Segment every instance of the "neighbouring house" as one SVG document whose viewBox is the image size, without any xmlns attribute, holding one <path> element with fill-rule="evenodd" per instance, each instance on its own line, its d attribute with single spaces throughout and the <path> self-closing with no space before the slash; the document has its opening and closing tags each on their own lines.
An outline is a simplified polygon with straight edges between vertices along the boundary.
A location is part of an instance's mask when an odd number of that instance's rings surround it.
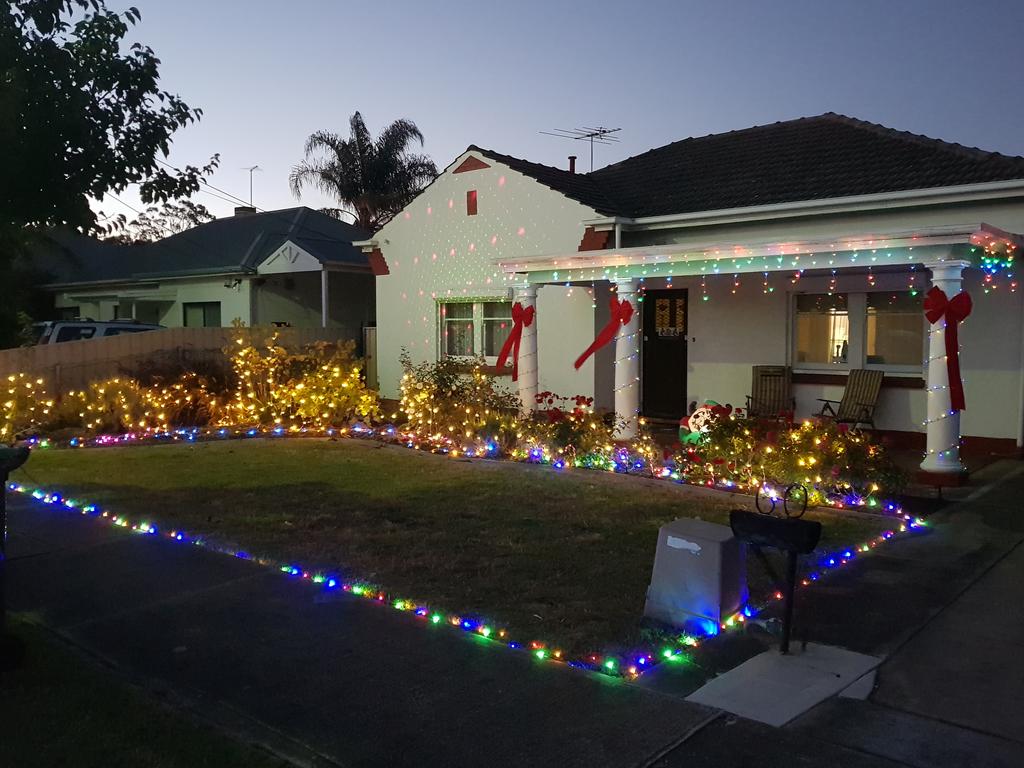
<svg viewBox="0 0 1024 768">
<path fill-rule="evenodd" d="M 403 348 L 417 361 L 483 355 L 492 366 L 511 329 L 514 303 L 535 307 L 535 322 L 522 328 L 517 388 L 527 409 L 539 390 L 593 396 L 597 405 L 627 418 L 623 436 L 633 433 L 638 415 L 675 419 L 686 413 L 689 403 L 706 399 L 743 406 L 755 364 L 791 367 L 798 418 L 819 412 L 819 398 L 840 399 L 850 370 L 866 368 L 885 372 L 874 425 L 895 440 L 926 449 L 925 471 L 959 474 L 959 435 L 978 450 L 1015 449 L 1024 441 L 1024 298 L 1017 288 L 1013 257 L 1024 230 L 1024 158 L 1003 156 L 830 114 L 679 141 L 586 174 L 550 167 L 471 146 L 404 210 L 361 246 L 377 266 L 377 354 L 382 395 L 397 397 Z M 973 311 L 958 328 L 966 411 L 951 409 L 944 318 L 929 325 L 922 302 L 933 285 L 952 299 L 963 290 L 973 298 Z M 615 339 L 576 369 L 573 363 L 612 319 Z M 618 315 L 626 301 L 636 312 Z"/>
<path fill-rule="evenodd" d="M 240 206 L 234 216 L 218 219 L 151 243 L 123 245 L 65 232 L 52 232 L 46 245 L 36 249 L 36 260 L 53 274 L 53 281 L 46 287 L 54 293 L 57 319 L 87 317 L 97 320 L 129 318 L 170 327 L 229 326 L 237 320 L 247 325 L 343 328 L 352 339 L 361 340 L 363 327 L 373 324 L 375 317 L 374 275 L 369 258 L 351 243 L 368 237 L 363 230 L 306 207 L 263 212 Z"/>
</svg>

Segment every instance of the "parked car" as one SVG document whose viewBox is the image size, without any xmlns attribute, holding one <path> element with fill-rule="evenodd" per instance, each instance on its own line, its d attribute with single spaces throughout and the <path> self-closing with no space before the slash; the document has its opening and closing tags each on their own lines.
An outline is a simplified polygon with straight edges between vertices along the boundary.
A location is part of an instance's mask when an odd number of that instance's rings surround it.
<svg viewBox="0 0 1024 768">
<path fill-rule="evenodd" d="M 36 344 L 51 344 L 69 341 L 114 336 L 126 333 L 135 333 L 163 329 L 161 325 L 142 323 L 132 319 L 122 319 L 107 321 L 97 321 L 87 318 L 74 320 L 48 321 L 36 323 L 32 326 L 38 333 Z"/>
</svg>

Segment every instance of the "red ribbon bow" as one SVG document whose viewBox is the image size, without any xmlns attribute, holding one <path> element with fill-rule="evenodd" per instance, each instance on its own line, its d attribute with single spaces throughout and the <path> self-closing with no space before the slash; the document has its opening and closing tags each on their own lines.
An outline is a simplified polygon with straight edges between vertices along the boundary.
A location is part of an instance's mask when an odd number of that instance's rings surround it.
<svg viewBox="0 0 1024 768">
<path fill-rule="evenodd" d="M 628 300 L 619 301 L 616 296 L 612 296 L 610 300 L 611 316 L 608 322 L 602 329 L 592 343 L 574 363 L 574 368 L 579 369 L 589 357 L 599 349 L 611 342 L 615 338 L 620 325 L 625 326 L 633 316 L 634 308 Z"/>
<path fill-rule="evenodd" d="M 513 326 L 500 351 L 497 362 L 497 368 L 504 368 L 507 363 L 510 353 L 514 353 L 512 380 L 518 381 L 518 360 L 523 327 L 528 327 L 532 325 L 535 314 L 535 306 L 524 308 L 520 302 L 516 302 L 512 308 L 512 314 Z"/>
<path fill-rule="evenodd" d="M 924 303 L 925 318 L 933 325 L 945 316 L 945 342 L 951 410 L 958 411 L 965 410 L 965 399 L 959 363 L 958 324 L 968 316 L 972 309 L 972 301 L 967 293 L 961 292 L 951 299 L 938 287 L 932 287 L 927 294 Z"/>
</svg>

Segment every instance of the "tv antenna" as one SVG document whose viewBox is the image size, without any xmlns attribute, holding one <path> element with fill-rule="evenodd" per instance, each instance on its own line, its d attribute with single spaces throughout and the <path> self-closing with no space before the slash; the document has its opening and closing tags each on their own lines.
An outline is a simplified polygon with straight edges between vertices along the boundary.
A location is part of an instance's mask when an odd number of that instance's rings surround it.
<svg viewBox="0 0 1024 768">
<path fill-rule="evenodd" d="M 249 198 L 250 207 L 254 207 L 253 200 L 253 173 L 256 171 L 263 171 L 257 164 L 253 166 L 244 168 L 243 169 L 249 172 L 250 200 Z"/>
<path fill-rule="evenodd" d="M 618 137 L 611 135 L 621 130 L 621 128 L 609 128 L 598 126 L 593 128 L 585 127 L 570 129 L 555 129 L 551 131 L 540 131 L 541 134 L 550 135 L 572 140 L 589 141 L 590 147 L 590 170 L 593 171 L 594 161 L 594 142 L 601 144 L 619 143 Z"/>
</svg>

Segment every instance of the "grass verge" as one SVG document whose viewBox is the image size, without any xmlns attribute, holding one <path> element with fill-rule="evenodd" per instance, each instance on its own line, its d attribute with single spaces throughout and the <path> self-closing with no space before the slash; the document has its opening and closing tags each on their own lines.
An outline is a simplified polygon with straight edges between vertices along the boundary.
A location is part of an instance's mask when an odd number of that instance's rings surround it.
<svg viewBox="0 0 1024 768">
<path fill-rule="evenodd" d="M 65 766 L 124 768 L 283 768 L 287 764 L 263 752 L 236 742 L 209 726 L 199 723 L 85 661 L 40 629 L 23 621 L 8 621 L 13 634 L 26 644 L 25 664 L 0 678 L 0 763 L 21 768 Z"/>
<path fill-rule="evenodd" d="M 163 529 L 179 528 L 258 555 L 297 563 L 307 568 L 341 569 L 340 574 L 376 582 L 400 596 L 496 622 L 521 638 L 556 642 L 567 651 L 583 652 L 636 643 L 660 525 L 684 515 L 727 524 L 729 508 L 752 506 L 749 498 L 700 493 L 670 483 L 585 470 L 558 473 L 550 468 L 482 460 L 458 460 L 365 441 L 304 440 L 261 440 L 38 452 L 12 479 L 79 497 L 119 513 L 145 517 Z M 885 521 L 838 513 L 809 512 L 824 523 L 823 546 L 833 548 L 858 542 L 886 528 Z M 770 587 L 754 562 L 749 567 L 752 597 L 763 596 Z"/>
</svg>

